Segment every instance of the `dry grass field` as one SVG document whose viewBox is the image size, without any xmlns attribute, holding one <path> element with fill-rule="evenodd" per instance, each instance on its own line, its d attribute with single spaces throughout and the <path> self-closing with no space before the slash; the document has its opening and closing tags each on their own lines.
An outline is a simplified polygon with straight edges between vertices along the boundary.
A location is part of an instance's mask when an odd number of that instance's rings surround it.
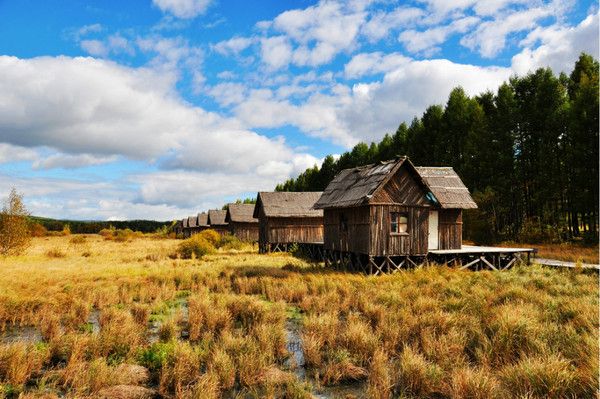
<svg viewBox="0 0 600 399">
<path fill-rule="evenodd" d="M 200 259 L 171 259 L 179 241 L 144 237 L 118 242 L 94 235 L 36 238 L 26 254 L 0 259 L 0 397 L 45 398 L 100 398 L 307 398 L 314 397 L 425 398 L 594 398 L 598 390 L 598 275 L 530 266 L 503 272 L 472 272 L 433 267 L 376 277 L 328 271 L 285 254 L 260 256 L 250 247 L 243 251 L 218 252 Z"/>
</svg>

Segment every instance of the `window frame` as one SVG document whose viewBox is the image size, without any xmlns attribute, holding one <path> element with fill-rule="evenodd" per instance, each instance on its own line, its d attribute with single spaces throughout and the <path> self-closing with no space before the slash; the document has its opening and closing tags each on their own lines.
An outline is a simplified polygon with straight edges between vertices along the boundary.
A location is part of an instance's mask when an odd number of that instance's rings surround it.
<svg viewBox="0 0 600 399">
<path fill-rule="evenodd" d="M 391 211 L 389 216 L 390 220 L 390 234 L 398 236 L 408 236 L 410 230 L 408 212 L 399 212 Z M 405 231 L 401 231 L 401 226 L 405 224 Z M 401 224 L 401 218 L 405 218 L 406 222 Z M 394 226 L 397 228 L 394 230 Z M 396 219 L 394 222 L 394 217 Z"/>
</svg>

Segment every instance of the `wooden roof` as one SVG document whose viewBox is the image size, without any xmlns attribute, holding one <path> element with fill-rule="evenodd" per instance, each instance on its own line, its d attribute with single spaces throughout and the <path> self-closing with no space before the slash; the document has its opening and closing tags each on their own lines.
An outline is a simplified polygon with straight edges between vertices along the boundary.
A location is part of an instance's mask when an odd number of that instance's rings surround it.
<svg viewBox="0 0 600 399">
<path fill-rule="evenodd" d="M 208 225 L 213 226 L 225 225 L 229 224 L 225 221 L 226 214 L 226 210 L 209 210 L 208 215 Z"/>
<path fill-rule="evenodd" d="M 191 228 L 197 227 L 197 216 L 192 216 L 188 217 L 188 227 Z"/>
<path fill-rule="evenodd" d="M 208 215 L 206 212 L 202 212 L 197 215 L 197 223 L 199 227 L 204 227 L 208 226 Z"/>
<path fill-rule="evenodd" d="M 344 170 L 338 173 L 330 183 L 314 206 L 315 209 L 321 209 L 356 206 L 368 204 L 376 191 L 385 185 L 403 164 L 414 174 L 425 189 L 430 191 L 441 208 L 461 208 L 468 209 L 477 207 L 463 183 L 451 167 L 441 168 L 415 168 L 407 157 L 402 157 L 397 159 Z"/>
<path fill-rule="evenodd" d="M 441 206 L 443 208 L 476 209 L 477 205 L 472 198 L 467 188 L 452 167 L 416 167 L 417 171 Z"/>
<path fill-rule="evenodd" d="M 181 224 L 182 222 L 182 228 L 187 228 L 189 227 L 188 223 L 188 219 L 187 218 L 183 218 L 185 219 L 182 219 Z"/>
<path fill-rule="evenodd" d="M 258 219 L 253 217 L 254 209 L 256 204 L 248 204 L 232 203 L 228 205 L 227 214 L 225 220 L 226 222 L 249 223 L 258 223 Z"/>
<path fill-rule="evenodd" d="M 301 218 L 323 217 L 323 210 L 313 209 L 313 206 L 323 193 L 321 192 L 259 192 L 256 205 L 254 209 L 253 217 L 257 218 L 259 215 L 259 209 L 262 208 L 266 217 L 303 217 Z"/>
</svg>

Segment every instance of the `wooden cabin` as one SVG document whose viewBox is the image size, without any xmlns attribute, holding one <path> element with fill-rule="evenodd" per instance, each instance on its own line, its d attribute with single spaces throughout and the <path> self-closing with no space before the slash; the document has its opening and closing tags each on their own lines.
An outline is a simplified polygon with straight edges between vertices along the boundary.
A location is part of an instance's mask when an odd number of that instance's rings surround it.
<svg viewBox="0 0 600 399">
<path fill-rule="evenodd" d="M 226 210 L 209 210 L 207 223 L 209 228 L 217 232 L 222 235 L 230 234 L 230 232 L 228 224 L 225 220 L 226 214 Z"/>
<path fill-rule="evenodd" d="M 179 237 L 182 236 L 183 232 L 183 220 L 177 220 L 173 226 L 173 228 L 172 229 L 174 234 Z"/>
<path fill-rule="evenodd" d="M 253 217 L 255 204 L 248 204 L 230 203 L 228 207 L 225 220 L 228 224 L 232 235 L 243 241 L 250 242 L 258 242 L 258 236 L 259 224 L 258 219 Z"/>
<path fill-rule="evenodd" d="M 197 216 L 192 216 L 188 217 L 188 224 L 189 236 L 191 236 L 198 233 L 199 232 L 198 225 L 198 220 Z"/>
<path fill-rule="evenodd" d="M 182 221 L 182 223 L 183 237 L 186 238 L 191 236 L 191 233 L 189 227 L 189 218 L 184 218 Z"/>
<path fill-rule="evenodd" d="M 313 207 L 324 211 L 324 250 L 342 253 L 364 254 L 370 257 L 395 256 L 426 256 L 431 249 L 460 249 L 462 245 L 462 210 L 477 207 L 464 184 L 451 167 L 415 167 L 407 157 L 391 161 L 343 170 L 332 180 Z"/>
<path fill-rule="evenodd" d="M 318 243 L 323 242 L 323 211 L 311 208 L 321 196 L 322 192 L 259 192 L 252 217 L 259 219 L 259 251 L 263 253 L 271 251 L 286 250 L 291 244 L 304 243 Z"/>
<path fill-rule="evenodd" d="M 197 215 L 197 218 L 198 232 L 200 232 L 209 228 L 208 219 L 208 215 L 206 212 L 202 212 Z"/>
</svg>

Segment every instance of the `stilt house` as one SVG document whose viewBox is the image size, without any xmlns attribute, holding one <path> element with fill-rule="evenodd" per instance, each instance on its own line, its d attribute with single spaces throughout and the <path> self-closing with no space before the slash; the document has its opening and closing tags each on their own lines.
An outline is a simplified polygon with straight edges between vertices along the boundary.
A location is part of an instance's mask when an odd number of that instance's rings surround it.
<svg viewBox="0 0 600 399">
<path fill-rule="evenodd" d="M 259 192 L 255 206 L 253 216 L 259 220 L 259 251 L 263 253 L 271 251 L 286 250 L 291 244 L 304 243 L 318 243 L 323 242 L 323 211 L 311 208 L 321 196 L 322 192 Z"/>
<path fill-rule="evenodd" d="M 198 226 L 197 231 L 200 232 L 209 228 L 208 221 L 208 215 L 206 212 L 202 212 L 197 215 L 197 224 Z"/>
<path fill-rule="evenodd" d="M 208 215 L 208 228 L 217 231 L 219 234 L 224 235 L 229 234 L 230 232 L 228 224 L 225 220 L 226 214 L 226 210 L 209 210 Z"/>
<path fill-rule="evenodd" d="M 186 238 L 191 236 L 191 234 L 189 228 L 189 218 L 184 218 L 183 220 L 182 218 L 182 223 L 183 237 L 185 237 Z"/>
<path fill-rule="evenodd" d="M 248 242 L 258 242 L 258 234 L 259 226 L 258 219 L 253 217 L 255 204 L 244 204 L 230 203 L 228 207 L 225 220 L 229 225 L 231 233 L 239 239 Z"/>
<path fill-rule="evenodd" d="M 431 249 L 460 249 L 462 244 L 462 210 L 477 207 L 464 184 L 451 167 L 415 167 L 407 157 L 395 160 L 343 170 L 332 180 L 313 207 L 324 211 L 324 251 L 333 251 L 337 254 L 351 253 L 376 257 L 403 256 L 426 256 Z"/>
</svg>

